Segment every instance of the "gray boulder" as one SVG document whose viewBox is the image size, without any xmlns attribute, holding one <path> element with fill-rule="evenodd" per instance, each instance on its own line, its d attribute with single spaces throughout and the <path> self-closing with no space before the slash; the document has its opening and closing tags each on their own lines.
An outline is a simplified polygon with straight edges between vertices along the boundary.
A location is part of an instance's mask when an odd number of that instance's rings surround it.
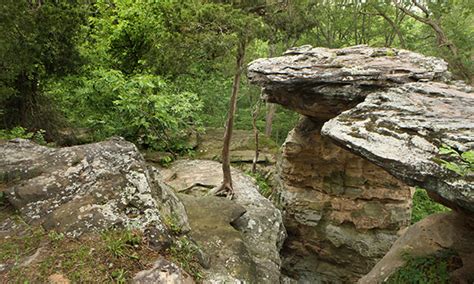
<svg viewBox="0 0 474 284">
<path fill-rule="evenodd" d="M 162 257 L 158 258 L 151 269 L 141 271 L 134 275 L 131 283 L 136 284 L 194 284 L 195 282 L 193 278 L 186 272 L 182 270 L 179 266 L 169 261 Z"/>
<path fill-rule="evenodd" d="M 363 45 L 338 49 L 316 48 L 305 46 L 288 50 L 280 57 L 260 59 L 251 62 L 248 67 L 248 77 L 251 82 L 263 87 L 264 97 L 268 102 L 277 103 L 305 115 L 320 119 L 331 119 L 343 111 L 351 108 L 364 100 L 365 96 L 377 89 L 384 88 L 410 82 L 425 80 L 437 80 L 442 81 L 449 77 L 446 62 L 438 58 L 428 57 L 409 51 L 390 48 L 374 48 Z"/>
<path fill-rule="evenodd" d="M 278 283 L 280 276 L 280 267 L 281 263 L 279 252 L 286 234 L 280 212 L 272 203 L 260 194 L 254 180 L 237 169 L 232 168 L 232 175 L 235 194 L 232 201 L 221 198 L 205 196 L 211 188 L 219 185 L 222 180 L 221 164 L 213 161 L 197 160 L 181 160 L 174 163 L 167 169 L 162 170 L 164 181 L 171 186 L 178 192 L 184 192 L 188 195 L 180 195 L 186 207 L 189 217 L 192 237 L 210 257 L 210 268 L 206 273 L 204 281 L 214 283 L 239 283 L 243 281 L 251 283 Z"/>
<path fill-rule="evenodd" d="M 464 176 L 448 170 L 439 163 L 439 159 L 448 159 L 439 154 L 439 149 L 444 143 L 461 152 L 474 150 L 474 93 L 468 93 L 456 86 L 439 83 L 410 83 L 399 87 L 370 94 L 363 103 L 327 122 L 322 129 L 323 135 L 327 135 L 341 145 L 373 162 L 408 184 L 421 186 L 437 196 L 440 201 L 451 208 L 462 210 L 472 215 L 474 211 L 474 172 L 469 171 Z"/>
<path fill-rule="evenodd" d="M 136 228 L 150 233 L 152 237 L 167 236 L 167 229 L 163 222 L 163 217 L 172 214 L 177 217 L 177 222 L 187 231 L 189 227 L 183 205 L 171 190 L 159 180 L 158 172 L 147 166 L 137 148 L 132 144 L 120 138 L 114 138 L 103 142 L 64 148 L 50 148 L 38 145 L 27 140 L 17 139 L 10 141 L 0 141 L 0 182 L 4 184 L 7 199 L 20 213 L 27 222 L 33 224 L 40 224 L 48 230 L 52 229 L 73 236 L 78 236 L 85 232 L 116 227 Z"/>
</svg>

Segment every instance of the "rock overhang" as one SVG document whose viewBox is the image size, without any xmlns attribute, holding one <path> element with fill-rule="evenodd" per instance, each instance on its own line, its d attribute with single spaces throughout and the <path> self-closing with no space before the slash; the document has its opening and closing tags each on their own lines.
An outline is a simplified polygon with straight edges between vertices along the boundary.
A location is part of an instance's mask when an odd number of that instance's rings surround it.
<svg viewBox="0 0 474 284">
<path fill-rule="evenodd" d="M 474 94 L 455 86 L 442 83 L 427 82 L 423 83 L 409 83 L 383 91 L 373 93 L 368 95 L 364 102 L 325 123 L 322 129 L 323 135 L 330 137 L 338 144 L 360 155 L 382 167 L 395 176 L 410 185 L 417 185 L 437 194 L 443 199 L 451 202 L 448 206 L 453 207 L 453 203 L 457 205 L 455 209 L 467 210 L 470 214 L 474 213 L 474 175 L 471 171 L 461 175 L 447 169 L 438 161 L 442 158 L 439 150 L 443 145 L 447 145 L 460 152 L 464 152 L 474 150 Z"/>
<path fill-rule="evenodd" d="M 439 155 L 439 148 L 443 143 L 461 152 L 474 150 L 474 96 L 468 86 L 461 84 L 457 86 L 449 82 L 450 74 L 447 70 L 447 63 L 441 59 L 426 56 L 405 50 L 357 46 L 339 49 L 313 48 L 309 46 L 290 49 L 280 57 L 255 60 L 249 64 L 248 78 L 251 82 L 263 87 L 264 99 L 269 102 L 277 103 L 315 120 L 327 121 L 322 130 L 322 134 L 331 138 L 339 145 L 377 164 L 393 175 L 411 185 L 419 185 L 440 196 L 447 206 L 466 211 L 470 214 L 474 214 L 474 182 L 472 172 L 462 176 L 449 171 L 436 162 Z"/>
<path fill-rule="evenodd" d="M 262 59 L 258 59 L 250 63 L 248 69 L 248 77 L 251 83 L 259 85 L 263 88 L 264 98 L 267 102 L 277 103 L 310 117 L 326 120 L 331 118 L 363 101 L 367 95 L 377 89 L 392 87 L 401 84 L 423 80 L 436 81 L 444 81 L 450 77 L 447 67 L 447 63 L 441 59 L 425 56 L 409 51 L 390 48 L 374 48 L 363 45 L 339 49 L 315 48 L 308 46 L 290 49 L 280 57 Z"/>
</svg>

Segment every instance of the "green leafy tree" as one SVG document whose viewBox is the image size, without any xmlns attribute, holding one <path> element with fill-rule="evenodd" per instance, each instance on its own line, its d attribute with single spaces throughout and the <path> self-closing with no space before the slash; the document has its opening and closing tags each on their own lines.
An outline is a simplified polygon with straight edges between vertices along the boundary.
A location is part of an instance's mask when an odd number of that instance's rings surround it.
<svg viewBox="0 0 474 284">
<path fill-rule="evenodd" d="M 77 42 L 84 17 L 84 6 L 77 1 L 39 1 L 17 0 L 4 0 L 0 6 L 0 123 L 3 128 L 11 128 L 19 124 L 33 130 L 45 129 L 49 135 L 56 130 L 59 120 L 50 99 L 43 95 L 44 82 L 50 78 L 63 76 L 75 71 L 81 61 L 77 46 Z"/>
<path fill-rule="evenodd" d="M 426 1 L 414 0 L 408 1 L 392 0 L 393 4 L 404 13 L 429 29 L 427 32 L 434 35 L 435 40 L 431 45 L 437 55 L 445 59 L 451 64 L 454 71 L 458 77 L 466 80 L 471 81 L 474 73 L 474 69 L 472 63 L 472 57 L 474 46 L 473 42 L 474 38 L 474 23 L 471 16 L 474 12 L 474 3 L 471 1 L 459 1 L 455 0 L 445 1 Z"/>
</svg>

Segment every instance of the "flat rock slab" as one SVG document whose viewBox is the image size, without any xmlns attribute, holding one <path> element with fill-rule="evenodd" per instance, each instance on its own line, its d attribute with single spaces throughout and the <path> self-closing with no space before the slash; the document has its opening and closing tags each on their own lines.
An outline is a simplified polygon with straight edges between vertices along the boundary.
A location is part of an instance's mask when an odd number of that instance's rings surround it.
<svg viewBox="0 0 474 284">
<path fill-rule="evenodd" d="M 211 249 L 205 250 L 211 255 L 211 270 L 213 274 L 206 279 L 219 283 L 233 283 L 239 279 L 251 283 L 279 283 L 281 261 L 279 254 L 286 232 L 284 228 L 280 211 L 267 199 L 260 194 L 254 180 L 237 169 L 232 168 L 232 176 L 235 196 L 232 201 L 226 200 L 219 200 L 214 197 L 202 197 L 212 188 L 219 185 L 222 181 L 222 173 L 221 164 L 215 161 L 199 160 L 179 160 L 166 169 L 162 169 L 163 180 L 178 192 L 185 192 L 189 194 L 183 200 L 190 215 L 192 232 L 206 246 Z M 213 270 L 212 259 L 220 259 L 228 272 L 217 269 Z M 206 226 L 211 235 L 206 238 L 205 234 Z M 253 263 L 254 267 L 248 267 L 248 263 Z M 242 273 L 236 273 L 240 268 Z M 217 241 L 220 237 L 224 241 Z M 236 219 L 241 213 L 245 213 Z"/>
<path fill-rule="evenodd" d="M 255 140 L 253 131 L 247 130 L 233 130 L 232 139 L 230 145 L 230 154 L 231 162 L 242 163 L 252 163 L 255 155 Z M 224 128 L 208 128 L 205 132 L 199 135 L 196 151 L 196 157 L 200 159 L 213 160 L 221 160 L 224 132 Z M 264 134 L 260 133 L 259 136 L 259 148 L 260 154 L 257 163 L 275 163 L 275 154 L 278 153 L 278 145 Z"/>
<path fill-rule="evenodd" d="M 77 236 L 88 231 L 106 229 L 116 226 L 150 230 L 159 235 L 167 236 L 167 229 L 163 222 L 163 214 L 175 214 L 185 230 L 189 230 L 184 207 L 170 189 L 160 182 L 156 170 L 146 165 L 144 159 L 133 144 L 120 138 L 114 138 L 103 142 L 63 148 L 51 148 L 38 145 L 28 140 L 18 139 L 10 141 L 0 141 L 0 184 L 4 184 L 7 199 L 28 223 L 41 225 L 48 230 L 54 230 Z"/>
<path fill-rule="evenodd" d="M 233 222 L 239 218 L 246 212 L 244 208 L 233 201 L 223 198 L 212 196 L 199 197 L 183 194 L 179 196 L 185 205 L 191 228 L 190 236 L 198 243 L 200 248 L 204 250 L 209 257 L 210 268 L 203 274 L 206 275 L 204 282 L 211 282 L 217 279 L 226 279 L 226 282 L 238 282 L 239 279 L 251 282 L 258 282 L 258 274 L 256 269 L 256 265 L 249 251 L 241 233 L 232 226 Z"/>
<path fill-rule="evenodd" d="M 418 185 L 436 194 L 446 201 L 445 204 L 453 208 L 459 208 L 474 213 L 474 174 L 470 172 L 463 176 L 457 174 L 444 168 L 435 160 L 440 158 L 439 148 L 443 143 L 461 152 L 469 151 L 474 149 L 474 94 L 466 92 L 467 88 L 462 89 L 452 85 L 432 83 L 411 83 L 395 88 L 370 94 L 363 103 L 325 123 L 322 130 L 323 135 L 327 135 L 339 144 L 379 165 L 393 175 L 412 185 Z"/>
<path fill-rule="evenodd" d="M 250 63 L 248 69 L 248 77 L 251 82 L 262 86 L 267 101 L 277 103 L 305 115 L 322 119 L 329 119 L 361 102 L 365 96 L 376 88 L 382 88 L 423 80 L 441 81 L 448 77 L 447 63 L 441 59 L 426 56 L 405 50 L 401 50 L 389 48 L 374 48 L 363 45 L 339 49 L 315 48 L 308 46 L 290 49 L 281 57 L 258 59 Z"/>
</svg>

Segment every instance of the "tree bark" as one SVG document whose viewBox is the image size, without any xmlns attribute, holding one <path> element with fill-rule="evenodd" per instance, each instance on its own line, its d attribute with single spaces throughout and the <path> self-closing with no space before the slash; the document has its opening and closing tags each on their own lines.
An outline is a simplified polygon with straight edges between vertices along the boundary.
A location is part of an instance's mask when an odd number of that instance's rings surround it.
<svg viewBox="0 0 474 284">
<path fill-rule="evenodd" d="M 428 9 L 424 6 L 415 0 L 410 1 L 421 10 L 422 10 L 426 17 L 419 16 L 412 11 L 403 6 L 404 5 L 397 0 L 392 0 L 395 6 L 404 13 L 418 21 L 423 23 L 431 27 L 435 33 L 438 43 L 439 47 L 445 46 L 451 52 L 452 58 L 450 63 L 458 68 L 461 74 L 466 80 L 470 81 L 470 77 L 466 67 L 460 59 L 458 55 L 458 50 L 455 44 L 449 40 L 442 27 L 438 20 L 430 18 L 430 13 Z"/>
<path fill-rule="evenodd" d="M 267 107 L 265 119 L 265 135 L 269 137 L 271 137 L 273 121 L 276 110 L 276 105 L 268 102 L 266 104 Z M 269 50 L 269 57 L 273 57 L 275 54 L 275 45 L 274 43 L 270 43 Z"/>
<path fill-rule="evenodd" d="M 232 88 L 232 92 L 229 107 L 229 111 L 225 129 L 222 153 L 222 159 L 223 181 L 221 185 L 216 189 L 214 194 L 219 195 L 224 195 L 229 198 L 233 198 L 233 189 L 230 165 L 230 144 L 232 136 L 234 118 L 236 110 L 237 104 L 237 99 L 239 91 L 240 85 L 240 80 L 244 62 L 246 43 L 245 39 L 242 39 L 239 43 L 236 56 L 236 68 Z"/>
<path fill-rule="evenodd" d="M 276 110 L 276 105 L 272 103 L 267 103 L 267 109 L 265 121 L 265 135 L 269 137 L 271 137 L 274 117 Z"/>
</svg>

